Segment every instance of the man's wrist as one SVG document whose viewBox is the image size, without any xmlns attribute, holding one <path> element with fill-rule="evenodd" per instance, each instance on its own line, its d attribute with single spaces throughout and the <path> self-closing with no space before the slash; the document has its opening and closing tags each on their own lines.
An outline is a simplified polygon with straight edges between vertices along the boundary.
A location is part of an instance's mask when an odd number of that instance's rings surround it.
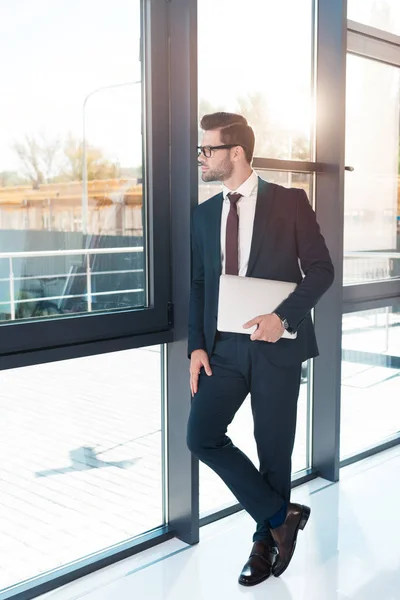
<svg viewBox="0 0 400 600">
<path fill-rule="evenodd" d="M 284 316 L 279 313 L 275 311 L 274 313 L 280 320 L 285 330 L 289 330 L 290 332 L 290 326 L 287 320 Z"/>
<path fill-rule="evenodd" d="M 203 352 L 207 353 L 207 351 L 203 348 L 197 348 L 193 350 L 188 354 L 188 358 L 191 359 L 192 355 L 195 353 L 200 351 Z"/>
</svg>

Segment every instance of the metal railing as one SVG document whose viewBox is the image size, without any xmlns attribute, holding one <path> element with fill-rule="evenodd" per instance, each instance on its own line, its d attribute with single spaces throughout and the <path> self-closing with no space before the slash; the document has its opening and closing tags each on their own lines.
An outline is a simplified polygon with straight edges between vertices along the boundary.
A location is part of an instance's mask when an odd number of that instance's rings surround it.
<svg viewBox="0 0 400 600">
<path fill-rule="evenodd" d="M 91 267 L 90 256 L 94 255 L 117 254 L 123 254 L 143 252 L 143 246 L 136 247 L 106 248 L 49 251 L 17 252 L 6 252 L 0 253 L 0 260 L 4 259 L 9 261 L 9 276 L 6 278 L 0 278 L 0 282 L 8 282 L 9 286 L 9 300 L 5 301 L 0 301 L 0 305 L 10 305 L 10 312 L 11 320 L 16 320 L 16 305 L 40 301 L 59 301 L 74 298 L 79 298 L 86 297 L 87 312 L 92 312 L 93 308 L 93 297 L 96 296 L 143 292 L 144 288 L 120 290 L 114 290 L 99 292 L 94 292 L 92 286 L 92 276 L 143 272 L 143 269 L 127 269 L 111 271 L 99 271 L 93 272 Z M 24 258 L 45 258 L 60 257 L 62 256 L 82 256 L 85 260 L 85 273 L 69 273 L 53 275 L 33 276 L 35 275 L 16 277 L 14 274 L 14 260 Z M 47 280 L 61 279 L 65 278 L 67 283 L 69 279 L 76 277 L 86 277 L 86 292 L 83 294 L 65 294 L 35 298 L 16 299 L 15 294 L 15 282 L 19 281 L 36 280 Z M 65 285 L 64 290 L 68 287 Z"/>
<path fill-rule="evenodd" d="M 384 251 L 355 251 L 344 253 L 343 280 L 345 285 L 392 279 L 400 277 L 400 265 L 397 273 L 394 267 L 394 261 L 400 260 L 400 252 L 392 251 L 388 252 Z"/>
<path fill-rule="evenodd" d="M 16 320 L 16 307 L 20 305 L 38 302 L 51 302 L 58 301 L 59 308 L 62 301 L 80 298 L 86 298 L 86 312 L 93 312 L 93 297 L 109 296 L 130 293 L 140 293 L 145 292 L 143 288 L 100 291 L 93 291 L 92 278 L 93 276 L 135 273 L 143 272 L 143 269 L 131 269 L 92 271 L 90 257 L 94 255 L 111 255 L 135 253 L 143 252 L 143 246 L 136 247 L 106 248 L 48 251 L 6 252 L 0 253 L 0 260 L 9 260 L 9 276 L 5 278 L 0 278 L 0 283 L 7 282 L 9 287 L 9 300 L 0 300 L 0 306 L 10 306 L 10 320 Z M 362 252 L 346 252 L 344 258 L 344 283 L 352 283 L 382 280 L 400 276 L 393 273 L 393 261 L 400 258 L 400 252 L 360 251 Z M 14 260 L 24 258 L 53 258 L 63 256 L 67 257 L 76 256 L 82 256 L 85 273 L 66 273 L 36 276 L 32 275 L 17 277 L 14 273 Z M 63 279 L 67 280 L 62 294 L 27 298 L 15 298 L 15 282 L 35 280 L 47 281 Z M 86 291 L 82 294 L 66 294 L 68 279 L 86 277 Z"/>
</svg>

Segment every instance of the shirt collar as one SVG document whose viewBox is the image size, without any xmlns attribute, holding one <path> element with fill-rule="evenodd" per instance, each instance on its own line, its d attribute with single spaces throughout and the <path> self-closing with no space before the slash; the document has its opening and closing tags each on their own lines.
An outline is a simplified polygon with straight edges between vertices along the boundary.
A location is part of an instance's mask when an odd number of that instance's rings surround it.
<svg viewBox="0 0 400 600">
<path fill-rule="evenodd" d="M 230 193 L 240 193 L 244 197 L 249 197 L 253 194 L 256 187 L 258 187 L 258 175 L 253 170 L 248 179 L 244 182 L 235 190 L 231 190 L 224 185 L 223 186 L 223 194 L 224 200 L 229 201 L 226 196 Z"/>
</svg>

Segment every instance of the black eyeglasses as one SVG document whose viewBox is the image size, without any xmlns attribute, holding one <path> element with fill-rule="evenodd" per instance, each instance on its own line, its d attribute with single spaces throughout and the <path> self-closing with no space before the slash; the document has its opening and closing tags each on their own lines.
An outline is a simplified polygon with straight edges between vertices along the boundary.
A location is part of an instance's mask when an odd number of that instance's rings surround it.
<svg viewBox="0 0 400 600">
<path fill-rule="evenodd" d="M 233 148 L 237 146 L 239 146 L 239 144 L 223 144 L 225 145 L 211 146 L 198 146 L 197 149 L 198 156 L 199 158 L 201 154 L 203 154 L 205 158 L 209 158 L 212 156 L 212 152 L 215 150 L 222 149 L 228 149 Z"/>
</svg>

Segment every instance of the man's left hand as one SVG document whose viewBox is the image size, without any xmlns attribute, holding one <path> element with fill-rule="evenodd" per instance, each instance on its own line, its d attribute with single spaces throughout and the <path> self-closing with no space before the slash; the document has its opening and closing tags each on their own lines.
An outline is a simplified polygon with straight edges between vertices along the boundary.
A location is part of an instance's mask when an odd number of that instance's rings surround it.
<svg viewBox="0 0 400 600">
<path fill-rule="evenodd" d="M 285 329 L 279 317 L 275 313 L 271 314 L 267 314 L 258 316 L 244 324 L 243 327 L 247 329 L 257 324 L 257 328 L 253 333 L 250 338 L 252 341 L 257 340 L 263 341 L 271 343 L 276 343 L 281 338 L 285 331 Z"/>
</svg>

